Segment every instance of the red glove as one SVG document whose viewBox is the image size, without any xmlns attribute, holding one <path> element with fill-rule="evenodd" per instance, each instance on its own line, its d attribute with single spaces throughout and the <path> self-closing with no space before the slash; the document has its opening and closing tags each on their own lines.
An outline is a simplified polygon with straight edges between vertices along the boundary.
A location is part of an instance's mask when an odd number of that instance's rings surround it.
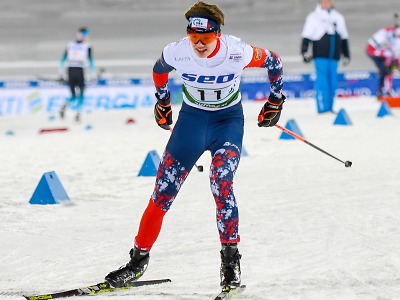
<svg viewBox="0 0 400 300">
<path fill-rule="evenodd" d="M 170 100 L 170 93 L 168 92 L 166 97 L 162 100 L 158 94 L 158 93 L 155 94 L 157 101 L 154 108 L 154 114 L 157 125 L 166 130 L 170 130 L 170 126 L 173 122 L 172 121 L 172 112 Z"/>
<path fill-rule="evenodd" d="M 271 127 L 275 125 L 278 121 L 280 117 L 283 104 L 286 98 L 283 94 L 280 100 L 272 95 L 270 95 L 267 101 L 264 105 L 258 117 L 258 126 L 261 127 Z"/>
</svg>

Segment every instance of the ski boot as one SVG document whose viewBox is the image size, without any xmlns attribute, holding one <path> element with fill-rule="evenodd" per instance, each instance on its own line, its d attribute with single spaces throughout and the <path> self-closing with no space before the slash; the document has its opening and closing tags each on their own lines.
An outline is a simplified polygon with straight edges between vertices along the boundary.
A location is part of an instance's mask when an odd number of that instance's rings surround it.
<svg viewBox="0 0 400 300">
<path fill-rule="evenodd" d="M 220 251 L 221 257 L 221 261 L 220 276 L 221 280 L 220 285 L 224 291 L 229 291 L 233 289 L 239 288 L 241 284 L 241 277 L 240 262 L 241 256 L 238 251 L 237 244 L 222 244 L 222 250 Z"/>
<path fill-rule="evenodd" d="M 135 247 L 130 250 L 130 255 L 131 259 L 125 266 L 121 266 L 118 270 L 115 270 L 111 272 L 105 277 L 105 281 L 109 283 L 112 287 L 117 288 L 128 286 L 133 282 L 138 280 L 142 276 L 146 270 L 149 262 L 149 251 L 141 251 Z"/>
</svg>

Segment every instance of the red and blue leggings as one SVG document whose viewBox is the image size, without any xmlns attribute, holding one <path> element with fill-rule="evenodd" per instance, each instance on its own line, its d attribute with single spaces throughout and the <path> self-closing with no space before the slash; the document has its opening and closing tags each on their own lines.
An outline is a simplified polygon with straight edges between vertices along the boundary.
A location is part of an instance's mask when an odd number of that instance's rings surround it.
<svg viewBox="0 0 400 300">
<path fill-rule="evenodd" d="M 148 206 L 143 214 L 138 233 L 135 240 L 136 245 L 141 249 L 150 250 L 156 240 L 161 229 L 163 217 L 169 209 L 193 166 L 202 154 L 207 150 L 211 152 L 212 158 L 210 169 L 210 188 L 216 204 L 216 219 L 221 243 L 237 243 L 240 239 L 238 232 L 239 217 L 237 203 L 233 191 L 233 181 L 240 159 L 244 127 L 243 109 L 241 103 L 226 109 L 215 111 L 206 111 L 195 108 L 183 103 L 176 125 L 168 142 L 157 172 L 155 187 Z"/>
</svg>

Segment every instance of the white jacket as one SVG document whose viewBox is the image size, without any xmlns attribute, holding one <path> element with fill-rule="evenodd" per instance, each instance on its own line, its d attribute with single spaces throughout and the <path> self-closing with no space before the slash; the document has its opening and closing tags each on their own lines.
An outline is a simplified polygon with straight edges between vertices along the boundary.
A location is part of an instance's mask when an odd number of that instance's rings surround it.
<svg viewBox="0 0 400 300">
<path fill-rule="evenodd" d="M 312 41 L 317 41 L 321 39 L 325 34 L 334 35 L 336 31 L 343 40 L 348 39 L 349 36 L 343 15 L 333 8 L 329 10 L 323 9 L 319 3 L 312 12 L 308 14 L 301 34 L 302 38 L 306 38 Z"/>
</svg>

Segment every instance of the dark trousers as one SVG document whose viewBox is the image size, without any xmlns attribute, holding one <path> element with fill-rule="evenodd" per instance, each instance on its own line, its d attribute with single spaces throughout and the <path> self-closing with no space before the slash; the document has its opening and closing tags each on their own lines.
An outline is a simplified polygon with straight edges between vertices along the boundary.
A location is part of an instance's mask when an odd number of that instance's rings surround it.
<svg viewBox="0 0 400 300">
<path fill-rule="evenodd" d="M 85 82 L 84 73 L 84 69 L 79 67 L 69 67 L 68 70 L 68 85 L 70 89 L 71 95 L 69 102 L 77 100 L 77 109 L 78 109 L 82 106 L 84 97 Z"/>
<path fill-rule="evenodd" d="M 378 69 L 378 82 L 377 93 L 380 94 L 383 92 L 385 85 L 385 78 L 389 75 L 391 75 L 390 67 L 386 66 L 384 57 L 370 56 L 369 56 L 372 60 Z M 387 91 L 385 92 L 389 92 L 391 91 Z"/>
</svg>

